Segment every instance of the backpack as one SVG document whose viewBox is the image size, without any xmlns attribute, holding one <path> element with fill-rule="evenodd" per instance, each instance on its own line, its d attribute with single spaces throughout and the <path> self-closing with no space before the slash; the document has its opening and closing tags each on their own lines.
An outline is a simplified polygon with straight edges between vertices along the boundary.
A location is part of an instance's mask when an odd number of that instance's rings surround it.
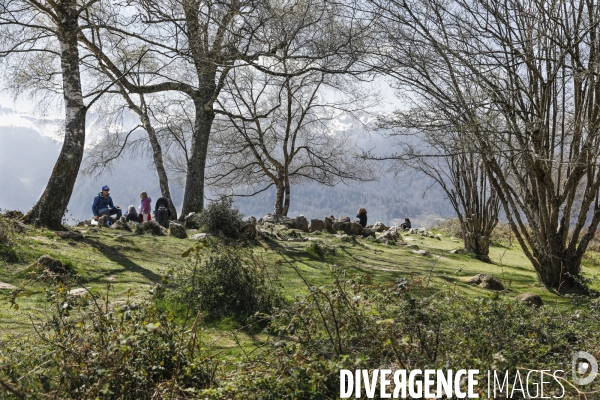
<svg viewBox="0 0 600 400">
<path fill-rule="evenodd" d="M 166 228 L 169 228 L 169 220 L 170 214 L 171 214 L 169 209 L 162 206 L 158 207 L 155 211 L 155 218 L 158 223 L 162 226 Z"/>
</svg>

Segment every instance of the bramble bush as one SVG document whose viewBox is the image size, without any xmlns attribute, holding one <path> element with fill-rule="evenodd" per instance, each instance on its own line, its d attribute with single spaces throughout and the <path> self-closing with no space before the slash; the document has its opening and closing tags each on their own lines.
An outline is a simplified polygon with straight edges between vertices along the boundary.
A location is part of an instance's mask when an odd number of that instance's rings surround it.
<svg viewBox="0 0 600 400">
<path fill-rule="evenodd" d="M 325 245 L 322 241 L 312 241 L 306 248 L 306 252 L 314 256 L 319 259 L 324 260 L 328 257 L 334 256 L 336 251 L 335 247 Z"/>
<path fill-rule="evenodd" d="M 195 247 L 183 254 L 191 259 L 185 266 L 174 273 L 173 278 L 175 289 L 167 292 L 167 297 L 185 307 L 189 307 L 195 312 L 201 311 L 205 319 L 214 319 L 231 316 L 244 320 L 257 312 L 270 313 L 274 308 L 283 304 L 283 298 L 280 291 L 280 286 L 275 275 L 269 271 L 261 260 L 252 254 L 251 250 L 225 245 L 216 240 L 209 240 L 204 248 Z"/>
<path fill-rule="evenodd" d="M 18 253 L 16 248 L 15 241 L 15 233 L 12 220 L 0 214 L 0 260 L 7 262 L 18 262 L 21 258 Z"/>
<path fill-rule="evenodd" d="M 4 338 L 0 344 L 0 378 L 17 397 L 46 398 L 115 399 L 139 399 L 164 398 L 171 394 L 175 399 L 190 396 L 198 389 L 209 387 L 214 381 L 216 366 L 198 335 L 198 319 L 193 324 L 176 322 L 168 311 L 149 303 L 134 304 L 130 301 L 120 305 L 109 302 L 110 285 L 104 295 L 69 295 L 70 285 L 59 283 L 46 291 L 50 314 L 47 320 L 34 326 L 36 335 L 26 338 L 20 337 Z"/>
<path fill-rule="evenodd" d="M 591 332 L 595 322 L 591 312 L 583 318 L 579 313 L 562 315 L 550 306 L 533 308 L 518 302 L 487 298 L 470 298 L 452 293 L 429 297 L 418 296 L 415 287 L 420 283 L 404 279 L 388 285 L 373 285 L 368 276 L 345 279 L 337 272 L 332 287 L 314 287 L 307 284 L 309 294 L 297 298 L 295 302 L 272 315 L 266 332 L 272 336 L 271 347 L 242 361 L 234 373 L 221 377 L 219 387 L 201 391 L 202 395 L 212 398 L 267 399 L 318 399 L 339 397 L 339 369 L 403 368 L 408 369 L 450 369 L 509 370 L 512 377 L 517 369 L 560 369 L 566 371 L 564 377 L 569 379 L 572 353 L 583 348 L 595 349 L 599 342 L 598 334 Z M 562 389 L 556 384 L 551 387 L 555 395 L 560 396 Z M 567 392 L 573 389 L 565 384 Z"/>
<path fill-rule="evenodd" d="M 222 196 L 218 199 L 210 202 L 204 210 L 198 215 L 198 222 L 207 232 L 219 237 L 223 237 L 231 239 L 237 239 L 242 237 L 242 230 L 245 224 L 243 220 L 244 215 L 240 213 L 238 209 L 233 207 L 233 201 L 230 197 Z"/>
</svg>

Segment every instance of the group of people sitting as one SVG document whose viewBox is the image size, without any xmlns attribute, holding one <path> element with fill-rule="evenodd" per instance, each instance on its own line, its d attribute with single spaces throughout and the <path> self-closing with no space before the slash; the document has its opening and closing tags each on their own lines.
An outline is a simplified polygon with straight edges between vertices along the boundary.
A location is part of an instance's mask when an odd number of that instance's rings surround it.
<svg viewBox="0 0 600 400">
<path fill-rule="evenodd" d="M 119 220 L 122 216 L 122 211 L 119 206 L 115 206 L 109 193 L 111 189 L 105 184 L 95 198 L 92 205 L 92 209 L 94 216 L 94 220 L 98 221 L 102 215 L 112 216 L 116 214 L 116 219 Z M 141 203 L 138 211 L 132 204 L 128 209 L 126 216 L 127 221 L 144 222 L 152 220 L 152 209 L 151 204 L 152 200 L 144 190 L 140 194 Z M 156 204 L 156 209 L 162 211 L 155 216 L 160 224 L 162 219 L 169 220 L 171 213 L 169 209 L 168 203 L 165 198 L 160 198 Z M 367 210 L 364 208 L 360 208 L 357 213 L 358 222 L 363 228 L 367 226 Z M 402 229 L 411 229 L 411 223 L 409 218 L 405 218 L 404 223 L 400 225 Z M 334 228 L 337 221 L 332 214 L 329 218 Z M 168 216 L 163 216 L 163 209 L 168 212 Z"/>
<path fill-rule="evenodd" d="M 357 213 L 356 217 L 359 219 L 358 222 L 363 228 L 367 226 L 367 210 L 364 208 L 360 208 Z M 400 226 L 403 230 L 407 229 L 411 229 L 411 222 L 409 218 L 405 218 L 404 222 Z M 333 228 L 335 228 L 335 223 L 337 222 L 333 214 L 329 218 L 332 224 Z"/>
<path fill-rule="evenodd" d="M 104 185 L 99 194 L 93 199 L 92 210 L 95 222 L 103 215 L 109 216 L 116 215 L 116 220 L 120 220 L 122 216 L 122 211 L 119 206 L 115 206 L 110 195 L 110 189 L 108 185 Z M 148 195 L 146 191 L 142 191 L 140 194 L 141 203 L 138 209 L 133 205 L 129 206 L 125 216 L 127 221 L 142 222 L 152 221 L 152 200 Z M 164 219 L 168 220 L 171 214 L 167 200 L 162 197 L 157 201 L 155 215 L 157 220 Z M 164 216 L 165 212 L 168 212 L 168 215 Z M 160 210 L 160 215 L 156 214 Z"/>
</svg>

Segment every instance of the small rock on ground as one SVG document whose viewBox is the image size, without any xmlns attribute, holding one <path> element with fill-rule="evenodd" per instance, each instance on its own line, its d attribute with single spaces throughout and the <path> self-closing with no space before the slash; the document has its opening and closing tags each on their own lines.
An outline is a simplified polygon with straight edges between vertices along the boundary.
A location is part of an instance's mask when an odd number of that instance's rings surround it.
<svg viewBox="0 0 600 400">
<path fill-rule="evenodd" d="M 0 290 L 11 290 L 18 289 L 17 287 L 8 283 L 2 282 L 0 282 Z"/>
<path fill-rule="evenodd" d="M 491 290 L 500 291 L 505 290 L 504 285 L 496 278 L 491 275 L 477 274 L 466 281 L 466 283 L 471 284 L 477 284 L 482 288 Z"/>
<path fill-rule="evenodd" d="M 74 272 L 70 266 L 52 257 L 47 255 L 43 255 L 37 260 L 37 265 L 53 273 L 58 274 L 66 274 Z"/>
<path fill-rule="evenodd" d="M 211 236 L 209 233 L 198 233 L 190 237 L 191 240 L 204 240 Z"/>
<path fill-rule="evenodd" d="M 84 288 L 79 288 L 73 289 L 68 292 L 69 295 L 76 296 L 76 297 L 83 296 L 87 294 L 88 294 L 89 289 L 91 289 L 90 287 L 86 287 Z"/>
<path fill-rule="evenodd" d="M 163 227 L 155 220 L 144 222 L 137 225 L 135 229 L 135 233 L 138 234 L 151 233 L 152 235 L 163 236 L 167 234 L 167 229 Z"/>
<path fill-rule="evenodd" d="M 79 240 L 83 239 L 83 235 L 80 232 L 76 231 L 56 231 L 55 234 L 56 235 L 63 239 L 66 239 Z"/>
<path fill-rule="evenodd" d="M 516 299 L 530 306 L 534 306 L 538 307 L 543 306 L 543 301 L 539 295 L 533 293 L 527 292 L 516 296 Z"/>
<path fill-rule="evenodd" d="M 30 230 L 29 226 L 19 221 L 15 220 L 13 222 L 13 228 L 14 228 L 16 232 L 21 233 Z"/>
<path fill-rule="evenodd" d="M 187 238 L 187 234 L 183 225 L 173 221 L 170 221 L 169 228 L 170 235 L 174 237 L 182 239 Z"/>
</svg>

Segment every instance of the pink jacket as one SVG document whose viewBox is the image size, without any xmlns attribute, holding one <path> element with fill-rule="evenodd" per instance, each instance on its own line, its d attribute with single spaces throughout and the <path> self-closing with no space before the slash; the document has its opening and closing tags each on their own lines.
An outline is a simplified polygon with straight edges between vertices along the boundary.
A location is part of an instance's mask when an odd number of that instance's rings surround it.
<svg viewBox="0 0 600 400">
<path fill-rule="evenodd" d="M 139 213 L 142 214 L 150 214 L 151 212 L 151 198 L 149 197 L 142 199 Z"/>
</svg>

